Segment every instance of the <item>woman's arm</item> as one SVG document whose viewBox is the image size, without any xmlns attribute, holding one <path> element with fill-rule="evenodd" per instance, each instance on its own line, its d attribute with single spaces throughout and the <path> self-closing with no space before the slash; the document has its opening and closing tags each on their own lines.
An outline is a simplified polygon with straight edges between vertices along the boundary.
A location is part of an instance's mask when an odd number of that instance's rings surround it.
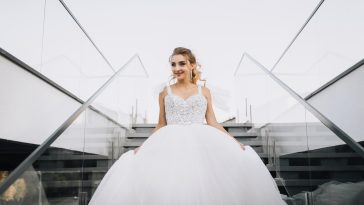
<svg viewBox="0 0 364 205">
<path fill-rule="evenodd" d="M 162 127 L 164 127 L 166 125 L 165 108 L 164 102 L 164 98 L 166 95 L 167 93 L 166 88 L 165 86 L 164 90 L 159 93 L 159 105 L 160 109 L 159 114 L 159 118 L 158 123 L 154 129 L 153 128 L 152 134 Z M 138 148 L 134 149 L 134 153 L 136 154 L 139 149 L 142 145 L 141 144 Z"/>
<path fill-rule="evenodd" d="M 165 108 L 164 102 L 164 98 L 166 95 L 167 93 L 166 88 L 165 86 L 164 90 L 159 93 L 159 108 L 160 106 L 159 117 L 158 123 L 155 128 L 156 129 L 153 129 L 152 133 L 156 132 L 156 131 L 162 127 L 164 127 L 166 125 Z"/>
<path fill-rule="evenodd" d="M 202 91 L 207 100 L 207 107 L 206 116 L 205 114 L 207 124 L 216 128 L 226 133 L 231 137 L 240 145 L 243 150 L 245 149 L 244 144 L 241 143 L 228 133 L 217 121 L 212 107 L 212 100 L 210 90 L 206 87 L 201 87 L 203 88 Z"/>
</svg>

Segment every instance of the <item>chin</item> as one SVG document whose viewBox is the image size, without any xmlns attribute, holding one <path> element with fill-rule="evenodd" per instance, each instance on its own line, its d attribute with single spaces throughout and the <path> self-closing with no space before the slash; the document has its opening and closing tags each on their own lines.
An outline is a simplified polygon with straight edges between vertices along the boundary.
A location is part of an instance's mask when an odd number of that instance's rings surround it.
<svg viewBox="0 0 364 205">
<path fill-rule="evenodd" d="M 182 81 L 186 78 L 182 76 L 180 77 L 176 77 L 176 80 L 178 80 Z"/>
</svg>

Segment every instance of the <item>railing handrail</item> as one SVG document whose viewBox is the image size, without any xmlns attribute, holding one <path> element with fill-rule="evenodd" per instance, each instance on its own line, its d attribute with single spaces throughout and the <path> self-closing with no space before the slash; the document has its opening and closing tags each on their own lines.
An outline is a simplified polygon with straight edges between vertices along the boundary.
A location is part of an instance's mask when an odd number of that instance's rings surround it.
<svg viewBox="0 0 364 205">
<path fill-rule="evenodd" d="M 56 129 L 44 142 L 40 145 L 14 170 L 10 174 L 0 185 L 0 195 L 13 183 L 14 183 L 16 179 L 22 175 L 26 170 L 31 165 L 41 156 L 62 133 L 77 119 L 79 115 L 85 111 L 90 105 L 102 92 L 118 75 L 133 59 L 137 57 L 137 54 L 135 54 L 115 73 L 85 102 L 67 119 L 63 122 L 61 126 Z"/>
<path fill-rule="evenodd" d="M 242 55 L 247 57 L 253 62 L 272 79 L 285 90 L 302 105 L 309 111 L 329 129 L 334 133 L 349 146 L 355 151 L 363 158 L 364 158 L 364 148 L 339 127 L 335 124 L 329 119 L 321 113 L 304 99 L 292 89 L 282 81 L 278 78 L 270 71 L 264 66 L 251 56 L 247 53 L 246 52 Z"/>
<path fill-rule="evenodd" d="M 79 22 L 75 16 L 64 2 L 63 0 L 59 0 L 59 1 L 69 14 L 75 22 L 79 27 L 81 30 L 86 36 L 95 48 L 102 57 L 106 63 L 107 63 L 109 67 L 114 73 L 116 72 L 115 70 L 109 61 L 104 55 L 94 42 L 86 31 L 83 27 Z"/>
<path fill-rule="evenodd" d="M 314 10 L 310 15 L 303 25 L 302 25 L 300 29 L 294 37 L 289 44 L 285 49 L 273 66 L 270 70 L 271 72 L 275 69 L 278 64 L 282 59 L 284 56 L 288 51 L 290 47 L 291 47 L 298 37 L 302 32 L 309 22 L 313 17 L 321 6 L 323 4 L 324 0 L 321 0 L 315 8 Z"/>
</svg>

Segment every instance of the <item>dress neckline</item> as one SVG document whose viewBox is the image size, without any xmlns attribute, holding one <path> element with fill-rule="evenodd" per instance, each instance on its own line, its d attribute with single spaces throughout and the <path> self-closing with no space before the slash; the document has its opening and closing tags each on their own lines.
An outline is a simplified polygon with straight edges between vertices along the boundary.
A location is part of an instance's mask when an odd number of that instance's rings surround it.
<svg viewBox="0 0 364 205">
<path fill-rule="evenodd" d="M 186 101 L 192 97 L 198 95 L 200 95 L 201 94 L 199 89 L 200 89 L 198 84 L 197 87 L 197 93 L 191 95 L 186 98 L 184 98 L 178 95 L 174 94 L 170 85 L 167 86 L 169 86 L 170 94 L 179 98 L 184 101 Z"/>
<path fill-rule="evenodd" d="M 184 101 L 187 101 L 191 98 L 195 96 L 198 96 L 200 94 L 198 93 L 191 95 L 185 99 L 179 96 L 172 93 L 172 95 L 177 97 L 178 98 L 179 98 Z"/>
</svg>

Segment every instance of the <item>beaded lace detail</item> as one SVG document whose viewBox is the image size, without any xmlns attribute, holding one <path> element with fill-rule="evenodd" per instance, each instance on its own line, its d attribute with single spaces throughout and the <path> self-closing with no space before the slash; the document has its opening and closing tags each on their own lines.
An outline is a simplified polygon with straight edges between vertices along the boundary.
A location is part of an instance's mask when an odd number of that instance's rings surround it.
<svg viewBox="0 0 364 205">
<path fill-rule="evenodd" d="M 193 124 L 191 123 L 204 124 L 205 115 L 207 108 L 207 100 L 202 94 L 200 85 L 198 85 L 198 93 L 190 96 L 186 100 L 172 93 L 171 88 L 167 84 L 167 89 L 168 95 L 166 95 L 164 99 L 165 103 L 165 109 L 167 124 Z"/>
</svg>

